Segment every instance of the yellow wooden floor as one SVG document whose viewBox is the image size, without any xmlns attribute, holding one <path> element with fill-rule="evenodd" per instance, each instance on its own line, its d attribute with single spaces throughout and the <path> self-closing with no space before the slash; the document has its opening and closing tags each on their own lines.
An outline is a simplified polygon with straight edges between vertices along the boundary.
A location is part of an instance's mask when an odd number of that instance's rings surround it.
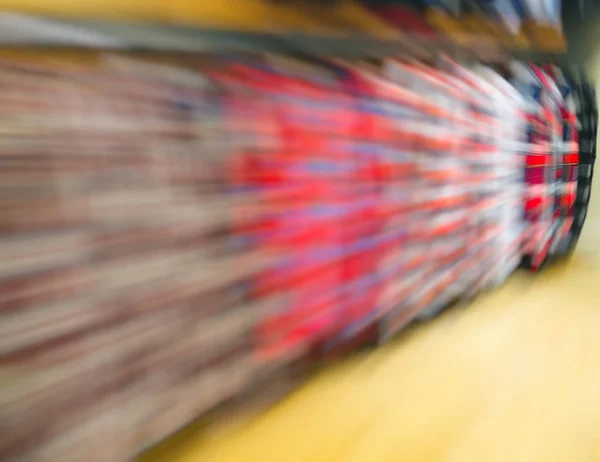
<svg viewBox="0 0 600 462">
<path fill-rule="evenodd" d="M 455 308 L 431 322 L 414 327 L 381 349 L 342 362 L 327 369 L 279 404 L 257 418 L 192 429 L 177 436 L 160 449 L 145 455 L 143 461 L 194 462 L 427 462 L 433 461 L 454 462 L 567 462 L 600 461 L 600 211 L 594 211 L 593 206 L 577 251 L 569 261 L 553 266 L 538 276 L 518 271 L 505 286 L 489 294 L 481 296 L 468 306 Z"/>
</svg>

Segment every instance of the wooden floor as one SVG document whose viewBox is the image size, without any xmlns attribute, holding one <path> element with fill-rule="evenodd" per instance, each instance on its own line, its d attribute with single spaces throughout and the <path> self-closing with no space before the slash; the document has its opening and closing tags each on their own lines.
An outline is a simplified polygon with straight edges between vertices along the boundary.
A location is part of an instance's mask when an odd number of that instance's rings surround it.
<svg viewBox="0 0 600 462">
<path fill-rule="evenodd" d="M 502 288 L 479 297 L 469 305 L 456 307 L 431 322 L 413 327 L 381 349 L 355 357 L 328 368 L 270 410 L 252 419 L 240 417 L 225 423 L 188 429 L 144 457 L 143 461 L 194 462 L 427 462 L 433 461 L 456 462 L 565 462 L 600 461 L 600 215 L 592 203 L 586 228 L 575 256 L 535 276 L 520 270 Z"/>
</svg>

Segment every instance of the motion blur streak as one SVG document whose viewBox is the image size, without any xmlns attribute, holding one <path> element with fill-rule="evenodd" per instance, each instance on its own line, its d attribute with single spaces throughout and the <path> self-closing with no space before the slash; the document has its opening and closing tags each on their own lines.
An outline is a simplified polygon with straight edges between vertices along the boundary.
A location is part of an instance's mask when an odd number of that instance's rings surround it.
<svg viewBox="0 0 600 462">
<path fill-rule="evenodd" d="M 501 285 L 525 255 L 536 269 L 573 227 L 578 161 L 575 117 L 559 68 L 514 64 L 506 79 L 482 64 L 468 68 L 445 58 L 437 68 L 389 59 L 376 71 L 367 66 L 269 56 L 175 56 L 80 52 L 23 53 L 0 55 L 0 451 L 0 460 L 118 461 L 127 459 L 199 416 L 271 380 L 301 360 L 329 357 L 341 349 L 388 339 L 414 319 L 431 317 L 454 300 L 473 297 L 480 289 Z"/>
</svg>

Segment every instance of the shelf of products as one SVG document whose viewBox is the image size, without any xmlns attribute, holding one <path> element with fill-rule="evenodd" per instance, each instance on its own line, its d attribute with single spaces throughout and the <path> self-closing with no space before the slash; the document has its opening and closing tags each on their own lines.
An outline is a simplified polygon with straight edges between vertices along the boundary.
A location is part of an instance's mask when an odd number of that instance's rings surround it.
<svg viewBox="0 0 600 462">
<path fill-rule="evenodd" d="M 516 88 L 485 65 L 465 67 L 446 59 L 437 67 L 386 59 L 378 70 L 366 65 L 292 59 L 274 55 L 216 57 L 77 52 L 44 55 L 12 51 L 0 57 L 0 105 L 3 190 L 0 290 L 1 421 L 12 422 L 0 439 L 0 454 L 5 461 L 41 453 L 76 458 L 91 448 L 114 461 L 136 452 L 257 382 L 272 364 L 284 365 L 311 350 L 325 354 L 370 332 L 385 339 L 416 317 L 429 318 L 453 300 L 503 282 L 524 255 L 540 256 L 558 232 L 579 234 L 594 152 L 582 153 L 582 167 L 578 174 L 575 159 L 574 117 L 553 79 L 567 84 L 557 68 L 513 67 Z M 588 85 L 578 81 L 579 139 L 591 145 L 597 123 Z M 552 129 L 563 134 L 566 151 L 547 151 Z M 538 79 L 537 91 L 518 91 L 520 81 L 533 88 L 525 77 Z M 533 193 L 540 195 L 539 212 L 532 216 Z M 554 102 L 550 112 L 537 102 Z"/>
<path fill-rule="evenodd" d="M 0 460 L 47 459 L 79 461 L 93 450 L 99 460 L 124 460 L 298 359 L 323 357 L 368 342 L 385 340 L 413 320 L 430 318 L 454 300 L 469 298 L 485 288 L 501 285 L 525 256 L 536 270 L 552 255 L 572 250 L 584 223 L 593 172 L 597 118 L 594 91 L 580 74 L 570 75 L 558 66 L 513 63 L 513 58 L 544 59 L 547 51 L 535 47 L 529 15 L 513 30 L 481 11 L 460 16 L 440 6 L 411 17 L 403 6 L 367 5 L 373 16 L 411 32 L 373 34 L 373 18 L 360 21 L 346 1 L 343 26 L 324 14 L 317 32 L 308 33 L 301 17 L 290 33 L 255 28 L 227 28 L 171 21 L 142 23 L 127 17 L 95 22 L 74 14 L 52 19 L 11 14 L 0 17 L 0 167 L 2 198 L 0 213 L 0 421 L 11 423 L 0 431 Z M 293 21 L 283 5 L 269 14 Z M 561 36 L 559 27 L 538 25 Z M 472 42 L 488 33 L 481 47 Z M 565 44 L 550 47 L 557 54 Z"/>
<path fill-rule="evenodd" d="M 401 53 L 415 54 L 419 50 L 426 53 L 435 53 L 444 50 L 491 58 L 511 52 L 539 52 L 559 54 L 566 50 L 566 42 L 557 21 L 542 22 L 526 9 L 518 14 L 518 26 L 507 22 L 501 11 L 505 2 L 478 1 L 462 6 L 459 14 L 449 11 L 442 2 L 434 4 L 426 1 L 365 1 L 341 0 L 328 4 L 292 1 L 279 3 L 262 0 L 237 0 L 235 4 L 227 1 L 218 4 L 179 1 L 169 2 L 147 2 L 143 5 L 134 4 L 124 7 L 109 0 L 98 0 L 73 11 L 73 5 L 25 3 L 11 12 L 0 14 L 0 44 L 12 46 L 100 47 L 104 49 L 122 49 L 195 52 L 307 52 L 340 57 L 384 57 Z"/>
</svg>

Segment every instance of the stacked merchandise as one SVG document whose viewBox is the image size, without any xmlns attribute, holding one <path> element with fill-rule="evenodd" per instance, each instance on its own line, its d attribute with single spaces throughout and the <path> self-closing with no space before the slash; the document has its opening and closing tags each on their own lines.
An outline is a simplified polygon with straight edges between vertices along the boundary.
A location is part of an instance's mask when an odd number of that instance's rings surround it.
<svg viewBox="0 0 600 462">
<path fill-rule="evenodd" d="M 415 173 L 403 182 L 390 184 L 386 202 L 397 201 L 409 192 L 408 213 L 390 215 L 387 225 L 388 229 L 407 233 L 406 239 L 387 254 L 382 270 L 392 267 L 396 271 L 389 275 L 387 286 L 383 293 L 382 309 L 385 315 L 382 334 L 386 337 L 394 333 L 418 314 L 425 316 L 433 314 L 450 294 L 456 295 L 454 287 L 459 280 L 467 253 L 469 240 L 474 237 L 471 231 L 473 224 L 468 214 L 468 208 L 474 195 L 467 184 L 469 177 L 460 152 L 467 139 L 466 117 L 469 93 L 450 82 L 451 78 L 432 68 L 390 60 L 384 70 L 386 77 L 396 84 L 399 92 L 406 88 L 415 95 L 429 95 L 421 100 L 422 110 L 416 111 L 391 113 L 395 127 L 395 142 L 414 141 L 409 145 L 396 147 L 414 167 Z"/>
<path fill-rule="evenodd" d="M 274 144 L 270 150 L 247 153 L 246 185 L 258 191 L 265 202 L 264 213 L 252 238 L 256 246 L 273 249 L 277 256 L 276 261 L 253 283 L 253 292 L 259 297 L 277 297 L 284 300 L 283 308 L 265 319 L 258 328 L 258 344 L 261 355 L 268 357 L 281 354 L 323 341 L 356 318 L 356 311 L 373 305 L 366 290 L 361 291 L 362 305 L 358 305 L 359 294 L 352 292 L 352 279 L 370 274 L 368 259 L 353 256 L 362 235 L 373 236 L 377 233 L 368 223 L 369 207 L 373 207 L 368 165 L 362 165 L 354 149 L 354 139 L 359 118 L 352 95 L 343 91 L 343 84 L 331 67 L 272 58 L 235 61 L 229 64 L 243 81 L 265 105 L 275 128 Z M 347 300 L 359 306 L 354 308 Z"/>
<path fill-rule="evenodd" d="M 561 18 L 561 0 L 555 0 L 388 0 L 384 1 L 370 0 L 362 0 L 368 4 L 382 5 L 380 10 L 391 11 L 398 7 L 405 9 L 419 10 L 434 9 L 450 13 L 456 17 L 474 10 L 485 13 L 486 16 L 500 19 L 510 31 L 517 33 L 522 23 L 528 21 L 557 28 L 562 27 Z M 583 5 L 576 5 L 575 7 L 583 10 Z"/>
<path fill-rule="evenodd" d="M 385 338 L 418 316 L 432 316 L 454 298 L 472 294 L 490 282 L 500 283 L 512 269 L 524 234 L 535 231 L 537 249 L 554 222 L 571 214 L 568 201 L 555 201 L 556 162 L 551 154 L 550 131 L 569 119 L 567 112 L 544 113 L 547 91 L 533 72 L 523 82 L 532 95 L 526 102 L 500 76 L 485 68 L 468 69 L 446 59 L 440 68 L 398 61 L 385 62 L 383 68 L 267 57 L 174 58 L 95 54 L 17 55 L 0 60 L 2 179 L 0 293 L 0 460 L 81 460 L 93 450 L 96 460 L 119 461 L 252 385 L 275 364 L 285 364 L 315 345 L 326 350 L 356 337 L 368 327 L 381 326 Z M 531 151 L 525 191 L 517 176 L 524 158 L 518 149 L 525 136 L 519 116 L 524 108 L 529 112 Z M 513 207 L 527 193 L 528 226 L 524 229 Z"/>
<path fill-rule="evenodd" d="M 381 202 L 384 183 L 388 177 L 403 177 L 410 172 L 399 158 L 388 164 L 383 160 L 390 157 L 391 152 L 387 146 L 390 130 L 385 117 L 378 109 L 376 96 L 362 77 L 360 68 L 349 66 L 336 66 L 338 75 L 351 99 L 352 127 L 347 147 L 350 157 L 345 163 L 351 174 L 351 182 L 347 184 L 342 200 L 343 208 L 347 208 L 342 234 L 342 278 L 339 289 L 341 296 L 341 311 L 336 332 L 325 344 L 325 352 L 340 347 L 356 338 L 361 340 L 375 331 L 368 329 L 376 320 L 378 299 L 382 281 L 378 270 L 380 261 L 390 241 L 398 237 L 384 233 L 384 216 Z"/>
<path fill-rule="evenodd" d="M 430 110 L 421 114 L 413 111 L 401 113 L 399 140 L 416 139 L 418 143 L 402 148 L 402 155 L 416 166 L 414 175 L 401 183 L 392 185 L 390 198 L 406 198 L 406 190 L 411 192 L 404 213 L 392 216 L 388 226 L 408 233 L 395 251 L 388 251 L 383 267 L 386 272 L 391 267 L 396 269 L 382 293 L 383 301 L 381 306 L 385 314 L 384 335 L 389 335 L 408 322 L 417 312 L 422 317 L 432 316 L 453 299 L 480 289 L 502 264 L 504 257 L 493 250 L 505 232 L 511 235 L 519 233 L 510 227 L 516 220 L 502 226 L 497 209 L 503 202 L 508 181 L 514 181 L 514 177 L 506 178 L 500 169 L 505 163 L 513 167 L 518 157 L 513 151 L 499 152 L 495 131 L 500 122 L 496 116 L 490 114 L 492 100 L 489 86 L 467 69 L 447 61 L 448 73 L 420 65 L 389 61 L 386 72 L 392 81 L 419 94 L 427 94 L 432 102 Z"/>
<path fill-rule="evenodd" d="M 497 201 L 497 207 L 494 211 L 500 228 L 500 233 L 496 242 L 494 260 L 497 264 L 490 269 L 489 281 L 497 286 L 503 283 L 519 264 L 521 259 L 521 250 L 528 237 L 522 218 L 521 207 L 523 200 L 523 156 L 519 155 L 521 145 L 524 138 L 523 125 L 523 98 L 504 78 L 487 66 L 477 66 L 477 72 L 485 81 L 489 90 L 493 97 L 492 111 L 496 118 L 492 144 L 497 149 L 494 155 L 495 169 L 495 178 L 493 183 Z"/>
<path fill-rule="evenodd" d="M 532 21 L 538 24 L 545 25 L 558 29 L 562 29 L 561 14 L 561 0 L 478 0 L 477 2 L 487 11 L 500 17 L 511 30 L 517 32 L 522 21 Z M 576 6 L 580 9 L 580 4 Z"/>
<path fill-rule="evenodd" d="M 576 109 L 570 84 L 558 67 L 548 65 L 543 68 L 533 65 L 518 63 L 513 63 L 512 67 L 515 85 L 527 99 L 529 128 L 525 178 L 527 185 L 527 196 L 525 202 L 525 218 L 533 234 L 528 248 L 525 252 L 527 264 L 535 271 L 540 269 L 552 256 L 573 249 L 576 241 L 573 237 L 578 216 L 576 202 L 578 191 L 586 189 L 577 183 L 581 174 Z"/>
<path fill-rule="evenodd" d="M 562 94 L 553 78 L 539 66 L 532 64 L 531 68 L 541 83 L 543 90 L 547 96 L 544 106 L 543 118 L 549 134 L 548 140 L 554 168 L 552 179 L 552 185 L 554 198 L 553 203 L 551 229 L 549 238 L 543 251 L 544 258 L 555 254 L 561 242 L 568 233 L 573 220 L 569 216 L 569 211 L 574 201 L 577 175 L 577 143 L 574 139 L 565 140 L 565 136 L 570 137 L 574 131 L 569 129 L 574 123 L 574 115 L 568 110 Z"/>
<path fill-rule="evenodd" d="M 267 255 L 238 245 L 232 231 L 239 222 L 241 210 L 250 215 L 257 198 L 251 193 L 240 194 L 229 187 L 229 165 L 241 147 L 226 142 L 230 128 L 224 121 L 227 109 L 224 90 L 204 74 L 181 65 L 102 56 L 20 57 L 0 62 L 2 176 L 0 298 L 0 460 L 84 460 L 93 454 L 94 460 L 114 461 L 123 459 L 249 385 L 256 367 L 252 352 L 254 326 L 265 308 L 248 300 L 244 283 L 270 262 Z"/>
<path fill-rule="evenodd" d="M 445 142 L 434 134 L 427 134 L 426 127 L 435 128 L 442 117 L 449 116 L 446 110 L 391 79 L 381 78 L 375 72 L 362 68 L 353 68 L 353 74 L 371 113 L 373 124 L 378 133 L 370 142 L 370 150 L 376 165 L 377 179 L 380 189 L 377 201 L 382 232 L 375 243 L 380 250 L 372 276 L 378 278 L 378 289 L 375 302 L 372 306 L 370 319 L 384 317 L 395 323 L 394 318 L 396 314 L 401 318 L 414 317 L 417 311 L 418 300 L 408 301 L 412 297 L 417 297 L 423 283 L 434 273 L 432 254 L 425 249 L 423 240 L 436 233 L 421 187 L 422 167 L 426 168 L 426 158 L 419 159 L 420 154 L 425 155 L 427 150 L 438 151 Z M 396 326 L 385 329 L 384 335 L 388 335 Z M 390 63 L 392 68 L 384 72 L 392 74 L 394 63 Z M 439 267 L 443 261 L 441 253 L 437 263 Z M 431 174 L 435 175 L 435 167 L 430 164 Z"/>
<path fill-rule="evenodd" d="M 534 47 L 553 52 L 566 52 L 566 42 L 563 30 L 561 0 L 361 0 L 368 8 L 384 21 L 406 33 L 419 53 L 428 53 L 419 46 L 437 43 L 442 46 L 449 41 L 467 47 L 469 51 L 483 51 L 489 58 L 494 51 L 498 51 L 498 46 L 520 51 Z M 569 10 L 579 10 L 579 17 L 583 18 L 590 6 L 581 1 L 574 5 L 569 5 Z"/>
<path fill-rule="evenodd" d="M 503 171 L 504 165 L 515 161 L 515 152 L 504 151 L 503 141 L 498 136 L 502 129 L 501 113 L 496 106 L 498 102 L 497 89 L 476 72 L 446 60 L 446 65 L 459 80 L 470 89 L 473 96 L 470 105 L 469 120 L 474 120 L 474 125 L 470 128 L 469 141 L 463 148 L 470 179 L 468 184 L 475 195 L 474 200 L 469 213 L 476 225 L 472 238 L 470 251 L 473 262 L 464 274 L 471 279 L 463 289 L 470 296 L 498 277 L 499 272 L 507 265 L 506 259 L 510 254 L 504 254 L 506 241 L 510 241 L 518 231 L 513 228 L 514 222 L 503 223 L 502 208 L 507 197 L 504 191 L 518 192 L 518 184 L 508 185 L 510 178 L 505 178 Z M 513 109 L 514 103 L 507 99 L 506 103 Z"/>
<path fill-rule="evenodd" d="M 555 207 L 555 212 L 562 221 L 556 237 L 553 252 L 557 253 L 570 246 L 570 239 L 569 234 L 572 228 L 574 221 L 579 162 L 579 150 L 575 101 L 572 94 L 572 88 L 560 69 L 554 65 L 548 65 L 543 67 L 546 73 L 553 81 L 560 93 L 559 106 L 560 115 L 559 122 L 561 126 L 559 130 L 560 135 L 557 141 L 557 148 L 562 158 L 556 173 L 557 187 Z"/>
<path fill-rule="evenodd" d="M 511 70 L 513 77 L 513 84 L 526 100 L 527 137 L 525 145 L 526 155 L 525 181 L 526 185 L 525 198 L 525 220 L 531 233 L 531 238 L 524 253 L 531 260 L 530 265 L 535 270 L 539 269 L 545 261 L 554 236 L 556 169 L 558 160 L 553 151 L 553 137 L 557 125 L 551 123 L 554 116 L 554 108 L 547 88 L 536 73 L 536 69 L 526 64 L 514 61 L 511 65 Z"/>
<path fill-rule="evenodd" d="M 597 122 L 598 118 L 597 112 L 596 93 L 594 89 L 581 73 L 574 72 L 568 76 L 573 88 L 578 123 L 577 132 L 579 143 L 579 169 L 576 200 L 574 208 L 574 223 L 571 231 L 572 235 L 570 247 L 574 247 L 580 235 L 585 220 L 590 199 L 593 176 L 593 171 L 596 155 Z"/>
</svg>

